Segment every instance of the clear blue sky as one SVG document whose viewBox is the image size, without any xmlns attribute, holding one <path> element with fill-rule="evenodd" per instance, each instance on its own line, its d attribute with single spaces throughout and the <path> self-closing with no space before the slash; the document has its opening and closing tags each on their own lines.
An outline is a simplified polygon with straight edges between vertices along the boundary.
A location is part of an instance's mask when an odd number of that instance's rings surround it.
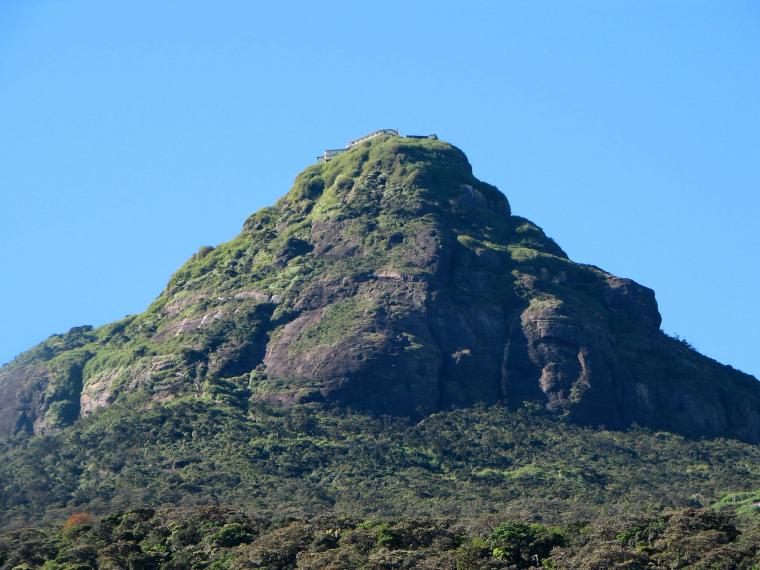
<svg viewBox="0 0 760 570">
<path fill-rule="evenodd" d="M 98 325 L 142 310 L 161 290 L 172 272 L 201 245 L 221 243 L 237 234 L 245 217 L 287 191 L 295 175 L 321 151 L 379 127 L 395 127 L 406 133 L 435 133 L 467 152 L 477 176 L 506 192 L 516 213 L 536 221 L 574 257 L 655 288 L 667 331 L 683 336 L 708 355 L 760 376 L 760 237 L 760 3 L 753 1 L 634 1 L 414 2 L 82 1 L 0 0 L 0 363 L 53 333 L 81 324 Z"/>
</svg>

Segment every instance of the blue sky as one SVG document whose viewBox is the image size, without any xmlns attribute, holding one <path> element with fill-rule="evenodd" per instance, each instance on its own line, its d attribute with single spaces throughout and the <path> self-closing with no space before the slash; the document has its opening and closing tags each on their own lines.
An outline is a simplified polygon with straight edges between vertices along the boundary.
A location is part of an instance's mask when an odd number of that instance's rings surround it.
<svg viewBox="0 0 760 570">
<path fill-rule="evenodd" d="M 476 175 L 505 191 L 516 213 L 536 221 L 577 261 L 592 263 L 656 289 L 666 331 L 683 336 L 708 355 L 760 376 L 758 225 L 760 178 L 760 3 L 751 1 L 447 2 L 254 2 L 1 0 L 0 11 L 0 363 L 50 335 L 80 324 L 98 325 L 142 310 L 156 297 L 171 274 L 197 247 L 232 239 L 249 213 L 274 202 L 319 152 L 377 128 L 392 127 L 407 133 L 435 133 L 467 152 Z"/>
</svg>

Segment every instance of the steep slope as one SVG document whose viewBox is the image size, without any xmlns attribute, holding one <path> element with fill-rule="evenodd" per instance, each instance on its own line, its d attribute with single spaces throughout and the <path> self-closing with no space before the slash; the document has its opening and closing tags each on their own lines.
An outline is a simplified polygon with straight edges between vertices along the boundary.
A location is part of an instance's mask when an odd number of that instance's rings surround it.
<svg viewBox="0 0 760 570">
<path fill-rule="evenodd" d="M 517 407 L 529 400 L 582 424 L 622 428 L 633 423 L 698 436 L 726 436 L 760 442 L 760 382 L 706 357 L 662 333 L 654 292 L 638 284 L 574 262 L 533 223 L 512 215 L 505 195 L 474 177 L 464 153 L 443 141 L 382 136 L 360 145 L 326 163 L 313 165 L 298 176 L 292 190 L 274 206 L 252 215 L 237 238 L 216 248 L 202 248 L 172 278 L 165 290 L 146 312 L 95 330 L 84 326 L 48 340 L 0 370 L 0 434 L 43 432 L 64 426 L 137 393 L 159 403 L 190 396 L 244 408 L 252 401 L 287 405 L 315 402 L 418 418 L 434 412 L 484 402 Z"/>
</svg>

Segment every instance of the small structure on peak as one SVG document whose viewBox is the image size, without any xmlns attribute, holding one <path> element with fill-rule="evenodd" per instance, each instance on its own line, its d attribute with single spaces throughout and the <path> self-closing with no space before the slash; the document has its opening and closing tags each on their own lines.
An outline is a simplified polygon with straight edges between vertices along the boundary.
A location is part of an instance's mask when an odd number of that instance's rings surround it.
<svg viewBox="0 0 760 570">
<path fill-rule="evenodd" d="M 323 154 L 317 157 L 318 162 L 326 162 L 330 160 L 336 156 L 343 153 L 348 150 L 344 148 L 342 149 L 328 149 L 324 150 Z"/>
<path fill-rule="evenodd" d="M 400 136 L 398 131 L 394 129 L 381 129 L 372 132 L 359 138 L 349 142 L 346 149 L 349 149 L 357 145 L 379 136 L 383 135 Z"/>
<path fill-rule="evenodd" d="M 379 129 L 361 137 L 351 141 L 346 146 L 346 148 L 334 149 L 328 149 L 324 150 L 323 154 L 317 157 L 317 162 L 327 162 L 339 155 L 362 143 L 382 135 L 401 136 L 397 130 L 393 129 Z M 406 135 L 405 138 L 418 139 L 430 139 L 437 140 L 438 138 L 436 134 L 431 134 L 427 135 Z"/>
</svg>

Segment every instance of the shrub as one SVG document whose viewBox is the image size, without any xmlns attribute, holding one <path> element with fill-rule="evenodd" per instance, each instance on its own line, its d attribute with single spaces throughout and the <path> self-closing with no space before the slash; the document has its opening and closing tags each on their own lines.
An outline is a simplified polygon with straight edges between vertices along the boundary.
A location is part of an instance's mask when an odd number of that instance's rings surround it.
<svg viewBox="0 0 760 570">
<path fill-rule="evenodd" d="M 249 543 L 254 539 L 253 535 L 244 527 L 238 523 L 227 523 L 220 530 L 211 537 L 211 542 L 217 546 L 228 547 L 232 547 Z"/>
<path fill-rule="evenodd" d="M 390 549 L 401 547 L 402 542 L 401 538 L 397 532 L 390 528 L 388 524 L 384 523 L 378 526 L 375 530 L 376 536 L 376 543 L 378 547 L 384 547 Z"/>
<path fill-rule="evenodd" d="M 565 537 L 558 530 L 549 528 L 539 524 L 505 523 L 494 529 L 488 540 L 492 548 L 493 557 L 515 565 L 520 568 L 527 568 L 547 557 L 553 548 L 565 544 Z"/>
<path fill-rule="evenodd" d="M 211 246 L 201 246 L 195 256 L 199 259 L 204 257 L 211 253 L 215 248 Z"/>
<path fill-rule="evenodd" d="M 455 564 L 457 570 L 479 570 L 484 568 L 486 561 L 491 558 L 492 550 L 489 545 L 485 540 L 478 538 L 474 538 L 462 544 L 457 550 L 455 556 Z"/>
<path fill-rule="evenodd" d="M 93 516 L 89 513 L 85 512 L 76 512 L 69 516 L 62 526 L 62 530 L 66 530 L 76 526 L 79 526 L 87 524 L 91 524 L 94 520 Z"/>
<path fill-rule="evenodd" d="M 69 400 L 61 400 L 52 403 L 46 412 L 45 418 L 47 423 L 50 427 L 64 427 L 71 424 L 77 419 L 79 412 L 79 403 Z"/>
</svg>

